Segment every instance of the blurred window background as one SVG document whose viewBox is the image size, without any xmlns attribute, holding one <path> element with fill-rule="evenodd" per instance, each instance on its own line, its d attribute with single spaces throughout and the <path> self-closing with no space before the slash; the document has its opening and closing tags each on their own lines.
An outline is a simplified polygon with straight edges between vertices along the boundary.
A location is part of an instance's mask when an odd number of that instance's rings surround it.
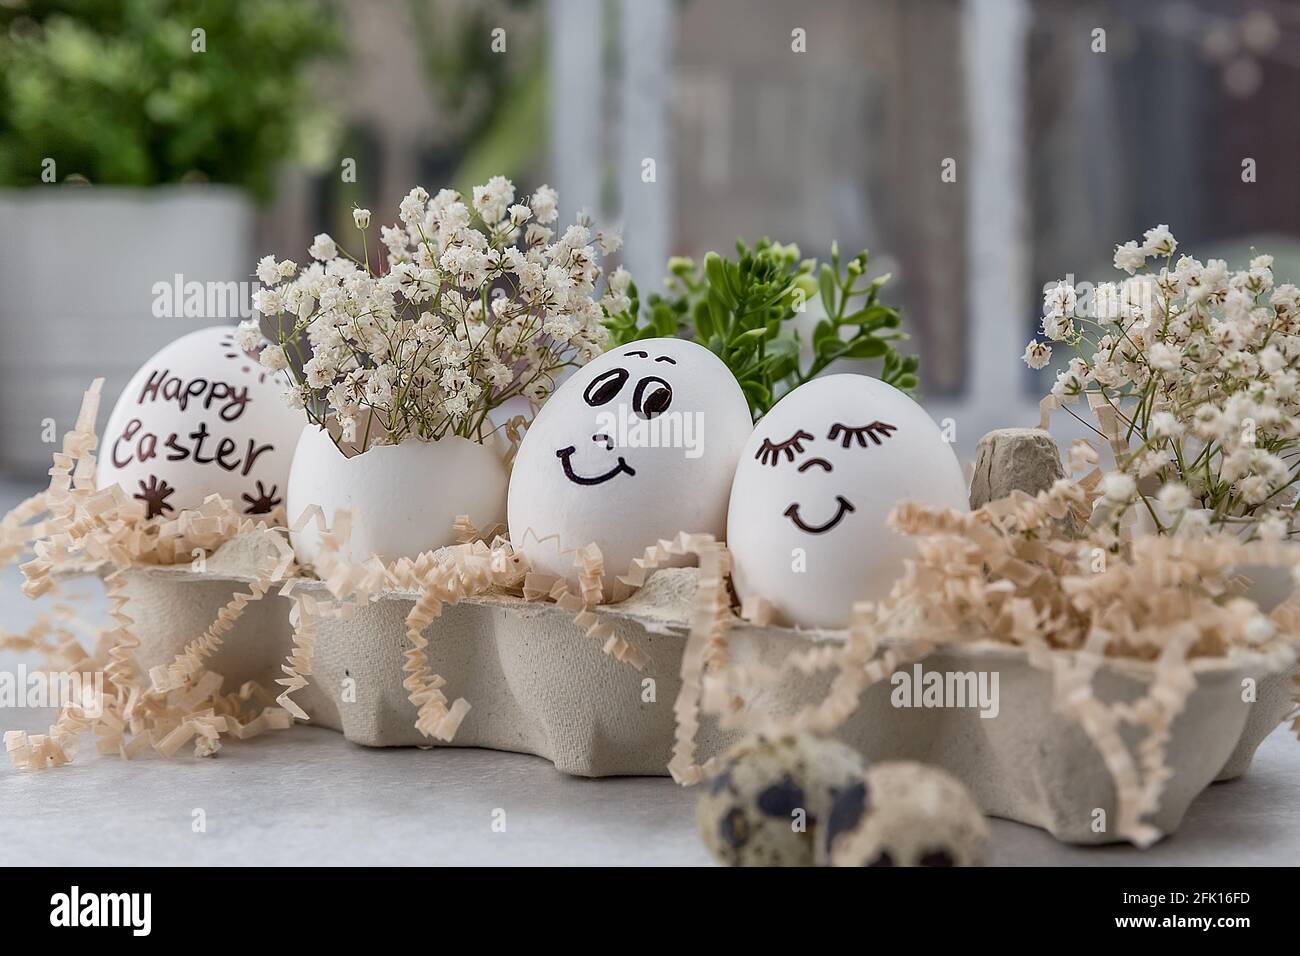
<svg viewBox="0 0 1300 956">
<path fill-rule="evenodd" d="M 566 219 L 580 208 L 624 231 L 623 260 L 644 292 L 659 288 L 668 256 L 732 249 L 737 237 L 797 243 L 806 256 L 871 248 L 873 272 L 893 274 L 886 299 L 902 306 L 921 362 L 923 400 L 937 417 L 952 416 L 963 455 L 988 427 L 1036 422 L 1039 388 L 1018 358 L 1037 322 L 1043 285 L 1062 276 L 1109 280 L 1112 247 L 1164 222 L 1197 257 L 1241 255 L 1253 244 L 1274 252 L 1279 282 L 1300 278 L 1300 130 L 1300 4 L 1275 0 L 800 0 L 362 0 L 334 5 L 319 0 L 0 0 L 0 450 L 0 468 L 28 476 L 49 466 L 42 422 L 67 429 L 89 378 L 107 374 L 109 402 L 141 360 L 181 333 L 243 316 L 177 308 L 158 318 L 159 281 L 249 282 L 257 255 L 298 258 L 318 231 L 347 237 L 355 204 L 387 224 L 411 185 L 469 187 L 502 172 L 524 193 L 545 181 L 558 188 Z M 1244 160 L 1254 160 L 1255 182 L 1242 182 Z"/>
</svg>

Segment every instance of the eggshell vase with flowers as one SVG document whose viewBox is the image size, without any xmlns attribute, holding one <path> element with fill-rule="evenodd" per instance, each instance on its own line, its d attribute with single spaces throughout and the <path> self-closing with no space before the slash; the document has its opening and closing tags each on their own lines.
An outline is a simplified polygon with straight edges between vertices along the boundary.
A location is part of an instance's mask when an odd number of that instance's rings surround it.
<svg viewBox="0 0 1300 956">
<path fill-rule="evenodd" d="M 285 399 L 310 421 L 295 454 L 286 503 L 291 523 L 317 505 L 330 523 L 340 507 L 352 514 L 351 560 L 410 558 L 455 542 L 455 516 L 466 514 L 480 531 L 505 522 L 509 406 L 537 409 L 565 373 L 601 354 L 607 333 L 602 320 L 628 307 L 629 274 L 619 268 L 605 281 L 599 258 L 619 247 L 617 237 L 596 232 L 582 216 L 557 235 L 558 195 L 546 185 L 518 203 L 511 182 L 496 176 L 467 199 L 447 188 L 432 196 L 417 186 L 401 202 L 399 223 L 382 228 L 378 245 L 366 241 L 370 211 L 354 210 L 361 248 L 349 255 L 328 234 L 315 237 L 306 268 L 267 255 L 256 266 L 262 286 L 253 302 L 262 319 L 242 324 L 239 333 L 245 345 L 262 345 L 261 363 L 286 381 Z M 299 563 L 310 563 L 319 555 L 320 537 L 315 521 L 292 535 Z"/>
</svg>

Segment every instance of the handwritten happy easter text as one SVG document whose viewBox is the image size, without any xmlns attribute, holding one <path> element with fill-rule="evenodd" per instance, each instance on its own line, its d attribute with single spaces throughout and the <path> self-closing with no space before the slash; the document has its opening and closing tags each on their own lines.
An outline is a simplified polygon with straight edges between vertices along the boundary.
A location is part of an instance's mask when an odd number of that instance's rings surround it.
<svg viewBox="0 0 1300 956">
<path fill-rule="evenodd" d="M 215 438 L 204 421 L 185 436 L 173 432 L 160 441 L 160 435 L 146 430 L 141 418 L 132 418 L 111 448 L 112 463 L 120 469 L 133 461 L 148 462 L 160 454 L 159 445 L 166 451 L 166 460 L 174 462 L 192 458 L 197 465 L 215 464 L 227 471 L 248 475 L 259 456 L 273 449 L 273 445 L 248 438 L 242 451 L 239 442 L 229 437 Z M 209 411 L 214 410 L 222 422 L 234 422 L 243 415 L 251 399 L 247 386 L 237 387 L 225 382 L 200 378 L 184 380 L 164 369 L 150 375 L 136 401 L 142 406 L 149 402 L 172 402 L 183 412 L 195 404 Z"/>
</svg>

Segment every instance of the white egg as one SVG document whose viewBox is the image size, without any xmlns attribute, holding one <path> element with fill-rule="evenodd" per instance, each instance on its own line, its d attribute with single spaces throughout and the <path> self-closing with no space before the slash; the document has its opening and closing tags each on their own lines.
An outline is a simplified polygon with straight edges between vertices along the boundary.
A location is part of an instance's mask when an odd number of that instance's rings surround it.
<svg viewBox="0 0 1300 956">
<path fill-rule="evenodd" d="M 615 348 L 578 370 L 546 403 L 526 433 L 514 461 L 508 496 L 508 522 L 511 540 L 539 572 L 574 579 L 576 551 L 594 542 L 601 550 L 605 562 L 604 598 L 617 601 L 629 590 L 615 581 L 648 546 L 682 531 L 723 535 L 732 474 L 753 423 L 745 399 L 731 371 L 708 349 L 687 340 L 656 337 Z"/>
<path fill-rule="evenodd" d="M 913 553 L 912 541 L 886 527 L 886 517 L 899 501 L 913 500 L 927 505 L 967 510 L 967 489 L 960 464 L 938 426 L 915 401 L 888 384 L 867 376 L 844 374 L 815 379 L 791 391 L 758 423 L 737 466 L 728 515 L 728 544 L 733 556 L 733 581 L 742 600 L 758 597 L 770 602 L 785 622 L 808 627 L 841 628 L 849 625 L 853 602 L 884 598 L 903 570 L 903 559 Z"/>
<path fill-rule="evenodd" d="M 421 554 L 456 542 L 455 519 L 465 514 L 476 529 L 486 534 L 504 522 L 507 478 L 500 442 L 481 444 L 456 435 L 434 441 L 406 440 L 394 445 L 374 445 L 365 452 L 346 457 L 326 430 L 313 425 L 302 431 L 288 480 L 287 509 L 291 527 L 312 504 L 321 508 L 328 526 L 334 528 L 339 509 L 350 511 L 350 532 L 343 551 L 348 559 L 357 564 L 376 556 L 387 563 L 403 558 L 415 559 Z M 322 542 L 316 518 L 290 536 L 300 565 L 315 564 Z"/>
<path fill-rule="evenodd" d="M 207 496 L 216 493 L 232 502 L 237 510 L 248 515 L 265 514 L 284 501 L 292 454 L 305 421 L 304 413 L 288 408 L 281 399 L 282 383 L 235 343 L 233 327 L 222 326 L 198 330 L 177 339 L 151 357 L 130 380 L 116 402 L 100 442 L 97 481 L 100 488 L 119 483 L 127 494 L 145 503 L 150 517 L 173 517 L 182 511 L 199 507 Z"/>
</svg>

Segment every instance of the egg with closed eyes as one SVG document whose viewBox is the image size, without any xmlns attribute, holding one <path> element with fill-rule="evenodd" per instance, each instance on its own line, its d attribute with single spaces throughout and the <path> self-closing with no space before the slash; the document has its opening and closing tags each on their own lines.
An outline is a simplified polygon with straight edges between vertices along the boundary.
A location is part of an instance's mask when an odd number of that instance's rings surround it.
<svg viewBox="0 0 1300 956">
<path fill-rule="evenodd" d="M 575 558 L 578 551 L 595 542 L 604 560 L 603 598 L 607 601 L 624 598 L 631 590 L 616 580 L 647 547 L 681 532 L 723 535 L 734 468 L 753 425 L 748 405 L 732 373 L 716 355 L 692 341 L 655 337 L 616 347 L 579 369 L 550 397 L 528 429 L 515 456 L 508 492 L 508 522 L 511 541 L 536 571 L 576 582 Z"/>
<path fill-rule="evenodd" d="M 730 497 L 727 541 L 732 554 L 734 586 L 743 602 L 759 597 L 772 605 L 780 623 L 822 628 L 847 628 L 855 601 L 884 599 L 914 550 L 911 540 L 885 526 L 888 514 L 900 501 L 911 500 L 933 507 L 968 509 L 967 486 L 956 455 L 937 424 L 914 400 L 890 385 L 865 375 L 841 374 L 815 379 L 791 391 L 758 423 L 740 458 Z"/>
</svg>

